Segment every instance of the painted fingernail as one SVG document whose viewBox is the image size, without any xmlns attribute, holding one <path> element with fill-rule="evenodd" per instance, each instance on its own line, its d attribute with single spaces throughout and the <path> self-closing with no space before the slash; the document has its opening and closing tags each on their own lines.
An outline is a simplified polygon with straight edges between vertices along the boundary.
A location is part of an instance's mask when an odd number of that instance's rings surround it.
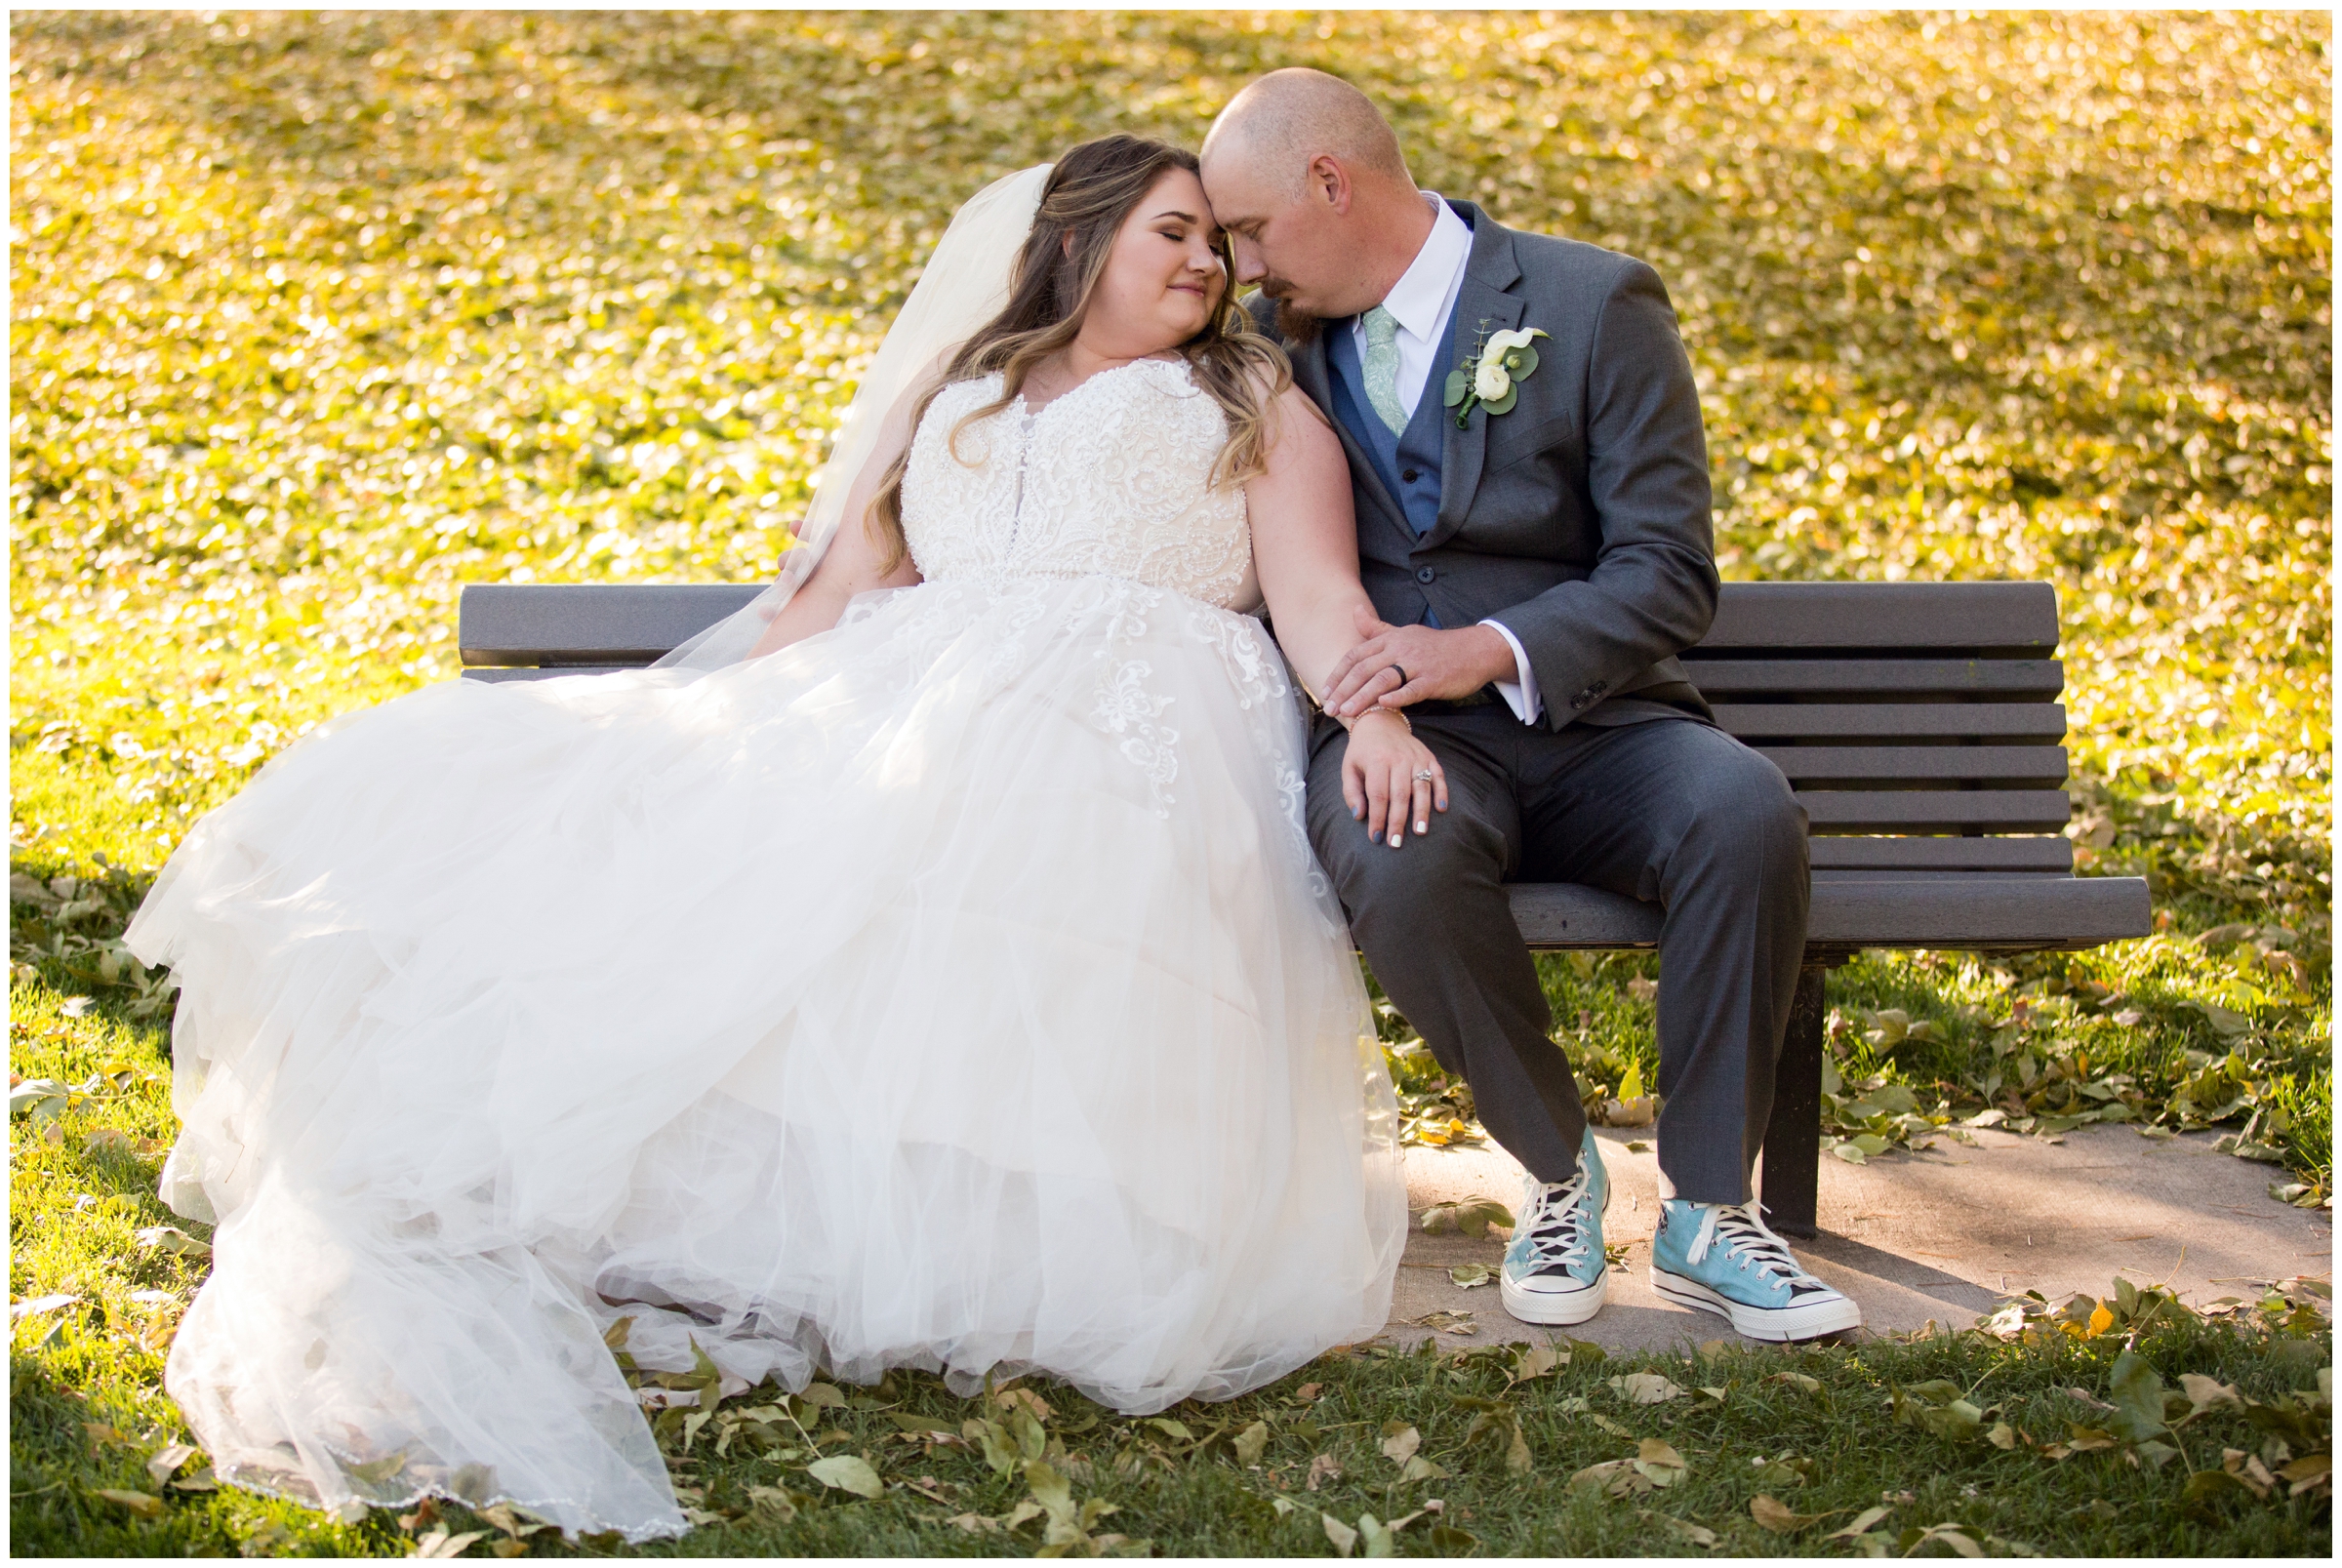
<svg viewBox="0 0 2342 1568">
<path fill-rule="evenodd" d="M 1428 833 L 1428 820 L 1418 820 L 1415 824 L 1415 830 L 1419 835 Z"/>
<path fill-rule="evenodd" d="M 1403 831 L 1393 831 L 1389 838 L 1390 845 L 1394 849 L 1401 847 L 1403 840 Z"/>
</svg>

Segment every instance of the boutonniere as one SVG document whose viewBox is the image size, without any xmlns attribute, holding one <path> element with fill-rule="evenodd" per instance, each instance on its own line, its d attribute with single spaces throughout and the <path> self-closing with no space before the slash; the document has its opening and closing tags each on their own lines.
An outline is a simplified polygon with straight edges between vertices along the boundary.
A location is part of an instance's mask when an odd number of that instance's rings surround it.
<svg viewBox="0 0 2342 1568">
<path fill-rule="evenodd" d="M 1519 329 L 1486 333 L 1484 320 L 1473 352 L 1446 380 L 1443 406 L 1457 409 L 1457 428 L 1466 428 L 1470 412 L 1475 405 L 1484 406 L 1491 417 L 1508 413 L 1517 400 L 1517 384 L 1535 371 L 1540 359 L 1531 340 L 1550 336 L 1541 329 Z"/>
</svg>

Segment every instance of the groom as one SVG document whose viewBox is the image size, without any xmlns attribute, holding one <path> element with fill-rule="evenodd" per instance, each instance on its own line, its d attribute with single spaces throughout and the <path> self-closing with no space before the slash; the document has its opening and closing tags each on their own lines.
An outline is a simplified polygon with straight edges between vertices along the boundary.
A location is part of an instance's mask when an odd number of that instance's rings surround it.
<svg viewBox="0 0 2342 1568">
<path fill-rule="evenodd" d="M 1288 68 L 1254 81 L 1222 111 L 1203 145 L 1202 179 L 1259 322 L 1288 347 L 1297 380 L 1340 434 L 1352 468 L 1363 580 L 1381 619 L 1326 679 L 1326 707 L 1349 717 L 1375 704 L 1401 707 L 1444 766 L 1451 808 L 1404 847 L 1372 841 L 1343 800 L 1341 725 L 1317 721 L 1308 786 L 1310 830 L 1374 973 L 1445 1067 L 1471 1083 L 1483 1124 L 1529 1172 L 1528 1191 L 1501 1275 L 1506 1309 L 1532 1324 L 1577 1324 L 1600 1309 L 1606 1290 L 1604 1170 L 1503 884 L 1511 880 L 1581 882 L 1662 904 L 1658 1153 L 1665 1198 L 1652 1255 L 1652 1283 L 1673 1301 L 1721 1314 L 1752 1338 L 1797 1340 L 1858 1326 L 1859 1308 L 1802 1268 L 1763 1224 L 1750 1186 L 1803 945 L 1808 895 L 1805 818 L 1778 769 L 1718 730 L 1676 655 L 1705 635 L 1716 604 L 1710 483 L 1698 397 L 1664 286 L 1646 263 L 1592 246 L 1505 228 L 1475 207 L 1417 189 L 1393 131 L 1366 96 L 1331 75 Z M 1503 387 L 1492 372 L 1450 378 L 1476 357 L 1513 359 Z"/>
</svg>

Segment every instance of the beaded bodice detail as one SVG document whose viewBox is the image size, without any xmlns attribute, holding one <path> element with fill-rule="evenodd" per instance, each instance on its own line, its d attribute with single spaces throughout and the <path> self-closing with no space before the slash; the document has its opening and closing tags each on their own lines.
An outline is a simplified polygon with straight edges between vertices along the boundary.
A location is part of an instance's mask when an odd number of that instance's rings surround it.
<svg viewBox="0 0 2342 1568">
<path fill-rule="evenodd" d="M 1095 375 L 1031 414 L 1021 396 L 1001 412 L 966 425 L 949 451 L 950 432 L 965 415 L 997 399 L 1003 382 L 996 374 L 949 385 L 933 399 L 914 436 L 901 493 L 904 531 L 914 563 L 927 582 L 1105 576 L 1168 589 L 1223 609 L 1248 612 L 1260 604 L 1242 489 L 1209 484 L 1211 470 L 1229 436 L 1219 404 L 1194 384 L 1185 362 L 1138 360 Z"/>
</svg>

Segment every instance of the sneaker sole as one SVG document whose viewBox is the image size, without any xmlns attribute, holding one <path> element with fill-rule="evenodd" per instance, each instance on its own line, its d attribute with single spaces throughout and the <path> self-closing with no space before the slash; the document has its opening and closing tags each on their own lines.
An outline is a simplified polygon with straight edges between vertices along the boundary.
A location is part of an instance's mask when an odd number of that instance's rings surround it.
<svg viewBox="0 0 2342 1568">
<path fill-rule="evenodd" d="M 1597 1281 L 1588 1290 L 1559 1294 L 1526 1291 L 1500 1277 L 1500 1302 L 1506 1312 L 1516 1320 L 1538 1326 L 1569 1326 L 1588 1321 L 1599 1312 L 1606 1301 L 1609 1272 L 1606 1266 Z M 1606 1165 L 1601 1214 L 1606 1216 L 1614 1190 L 1607 1179 Z"/>
<path fill-rule="evenodd" d="M 1861 1327 L 1863 1319 L 1859 1306 L 1842 1297 L 1833 1303 L 1782 1308 L 1753 1307 L 1729 1299 L 1695 1280 L 1653 1266 L 1650 1271 L 1651 1283 L 1658 1294 L 1675 1304 L 1725 1316 L 1737 1332 L 1747 1338 L 1774 1342 L 1799 1341 Z"/>
<path fill-rule="evenodd" d="M 1608 1272 L 1606 1267 L 1601 1275 L 1589 1289 L 1564 1293 L 1532 1292 L 1516 1288 L 1512 1281 L 1500 1279 L 1500 1302 L 1507 1313 L 1518 1321 L 1539 1326 L 1569 1326 L 1591 1320 L 1606 1303 Z"/>
</svg>

